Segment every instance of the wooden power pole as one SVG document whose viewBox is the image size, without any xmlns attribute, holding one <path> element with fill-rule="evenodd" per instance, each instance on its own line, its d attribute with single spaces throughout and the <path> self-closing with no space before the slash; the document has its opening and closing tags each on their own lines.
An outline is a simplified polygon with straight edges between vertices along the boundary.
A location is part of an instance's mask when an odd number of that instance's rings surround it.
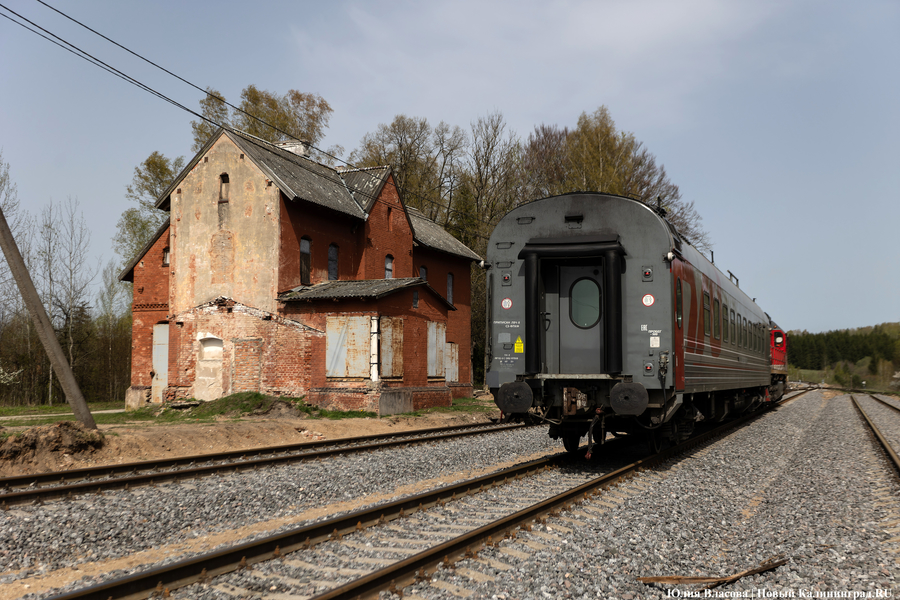
<svg viewBox="0 0 900 600">
<path fill-rule="evenodd" d="M 77 383 L 57 338 L 18 248 L 2 210 L 0 210 L 0 245 L 34 323 L 39 337 L 61 384 L 67 400 L 79 422 L 88 429 L 97 429 L 97 426 Z"/>
</svg>

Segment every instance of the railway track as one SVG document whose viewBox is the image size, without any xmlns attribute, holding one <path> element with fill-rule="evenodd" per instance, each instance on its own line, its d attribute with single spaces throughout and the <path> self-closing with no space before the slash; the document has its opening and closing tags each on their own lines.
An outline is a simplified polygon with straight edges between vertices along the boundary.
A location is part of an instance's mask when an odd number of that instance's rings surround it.
<svg viewBox="0 0 900 600">
<path fill-rule="evenodd" d="M 583 468 L 569 474 L 564 467 L 573 458 L 559 455 L 531 462 L 502 471 L 325 520 L 293 530 L 58 596 L 57 600 L 125 598 L 145 598 L 153 594 L 167 595 L 182 587 L 173 597 L 242 597 L 257 595 L 270 598 L 313 597 L 320 599 L 370 597 L 383 590 L 396 590 L 419 579 L 428 578 L 439 565 L 449 565 L 523 529 L 529 529 L 532 523 L 589 498 L 603 500 L 613 487 L 641 470 L 662 463 L 687 450 L 708 441 L 762 414 L 764 409 L 700 435 L 651 457 L 608 469 L 597 477 L 586 477 Z M 344 560 L 349 554 L 357 558 Z"/>
<path fill-rule="evenodd" d="M 898 474 L 900 474 L 900 429 L 900 407 L 897 403 L 884 400 L 869 393 L 862 402 L 854 395 L 850 396 L 855 407 L 893 464 Z"/>
<path fill-rule="evenodd" d="M 137 462 L 64 471 L 0 478 L 0 509 L 33 502 L 41 502 L 118 489 L 126 489 L 163 483 L 185 481 L 226 472 L 237 472 L 256 469 L 303 460 L 314 460 L 336 455 L 364 452 L 419 443 L 425 443 L 468 436 L 488 434 L 523 427 L 523 425 L 464 425 L 451 427 L 424 429 L 393 433 L 258 448 L 214 454 L 197 455 L 163 460 Z"/>
</svg>

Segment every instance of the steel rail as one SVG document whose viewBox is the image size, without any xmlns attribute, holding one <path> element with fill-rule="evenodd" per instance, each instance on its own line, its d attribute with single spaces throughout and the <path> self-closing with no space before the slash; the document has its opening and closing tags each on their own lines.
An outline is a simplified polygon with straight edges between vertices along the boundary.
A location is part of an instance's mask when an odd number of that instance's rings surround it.
<svg viewBox="0 0 900 600">
<path fill-rule="evenodd" d="M 52 600 L 97 600 L 146 598 L 194 583 L 208 581 L 211 577 L 240 569 L 255 563 L 280 557 L 295 550 L 393 520 L 463 495 L 474 493 L 527 473 L 572 461 L 567 453 L 533 461 L 494 473 L 385 504 L 379 505 L 220 551 L 166 565 L 80 590 L 53 597 Z M 489 538 L 502 535 L 520 525 L 586 497 L 590 493 L 612 485 L 622 478 L 633 476 L 638 470 L 658 464 L 744 424 L 773 408 L 778 403 L 770 403 L 758 410 L 694 437 L 649 458 L 641 460 L 504 518 L 318 596 L 316 600 L 360 597 L 409 582 L 442 562 L 458 559 Z M 608 443 L 618 445 L 618 439 Z"/>
<path fill-rule="evenodd" d="M 869 426 L 872 432 L 892 462 L 899 476 L 900 474 L 900 457 L 872 420 L 859 403 L 855 397 L 851 393 L 850 397 L 854 405 L 865 421 Z"/>
<path fill-rule="evenodd" d="M 899 407 L 876 396 L 872 394 L 868 394 L 869 397 L 890 408 L 900 413 L 900 407 Z"/>
<path fill-rule="evenodd" d="M 27 489 L 0 494 L 0 508 L 40 501 L 73 497 L 79 495 L 160 483 L 192 479 L 220 472 L 236 472 L 302 460 L 309 460 L 342 454 L 353 453 L 497 432 L 524 427 L 518 424 L 495 426 L 478 426 L 470 425 L 414 430 L 403 432 L 337 439 L 320 442 L 309 442 L 217 454 L 199 455 L 161 461 L 130 463 L 101 468 L 90 468 L 0 479 L 0 487 L 14 485 L 21 488 L 24 482 L 30 482 Z M 155 471 L 160 468 L 192 464 L 197 461 L 208 462 L 224 459 L 229 462 L 170 470 Z M 48 482 L 61 483 L 61 485 L 30 488 Z M 109 477 L 111 473 L 115 478 L 89 481 L 97 477 Z M 270 455 L 246 459 L 247 455 Z M 114 476 L 121 473 L 133 473 L 125 476 Z M 65 482 L 79 479 L 78 484 Z"/>
</svg>

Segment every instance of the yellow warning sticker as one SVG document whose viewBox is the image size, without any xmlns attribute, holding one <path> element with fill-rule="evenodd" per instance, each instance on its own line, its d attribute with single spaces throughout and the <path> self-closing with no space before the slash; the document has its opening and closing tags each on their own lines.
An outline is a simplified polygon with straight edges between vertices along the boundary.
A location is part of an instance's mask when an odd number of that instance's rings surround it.
<svg viewBox="0 0 900 600">
<path fill-rule="evenodd" d="M 514 346 L 514 352 L 517 353 L 524 353 L 524 344 L 522 340 L 521 336 L 518 336 Z"/>
</svg>

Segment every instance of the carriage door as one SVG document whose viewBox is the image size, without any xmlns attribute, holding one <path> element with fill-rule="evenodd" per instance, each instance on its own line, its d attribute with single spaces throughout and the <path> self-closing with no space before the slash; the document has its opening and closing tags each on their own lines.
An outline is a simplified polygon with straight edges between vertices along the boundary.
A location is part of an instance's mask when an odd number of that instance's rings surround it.
<svg viewBox="0 0 900 600">
<path fill-rule="evenodd" d="M 603 372 L 602 287 L 602 272 L 600 266 L 559 266 L 559 359 L 559 369 L 560 373 L 582 374 Z"/>
</svg>

